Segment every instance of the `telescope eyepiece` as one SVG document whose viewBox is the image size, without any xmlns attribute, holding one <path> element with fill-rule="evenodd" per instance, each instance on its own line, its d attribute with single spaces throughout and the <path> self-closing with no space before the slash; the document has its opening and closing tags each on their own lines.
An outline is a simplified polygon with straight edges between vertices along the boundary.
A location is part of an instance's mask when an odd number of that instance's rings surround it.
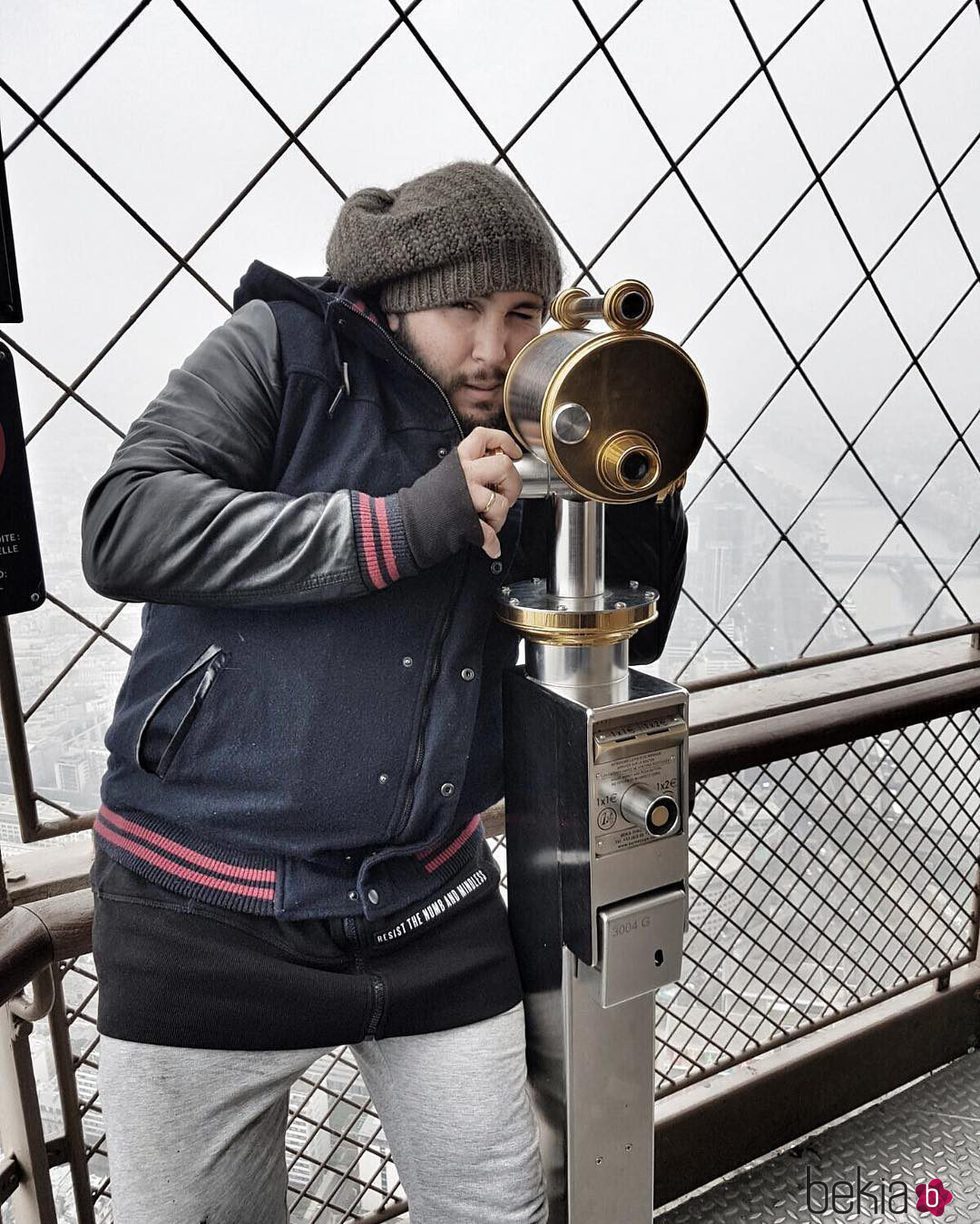
<svg viewBox="0 0 980 1224">
<path fill-rule="evenodd" d="M 648 321 L 653 311 L 654 306 L 652 293 L 646 285 L 641 282 L 633 280 L 625 280 L 617 283 L 607 291 L 602 301 L 602 316 L 609 327 L 613 330 L 621 330 L 632 331 L 641 329 Z"/>
<path fill-rule="evenodd" d="M 556 296 L 550 307 L 551 313 L 560 327 L 571 329 L 583 328 L 591 319 L 602 318 L 611 330 L 640 330 L 650 318 L 654 307 L 653 296 L 647 285 L 635 280 L 625 280 L 616 283 L 601 297 L 592 297 L 580 286 L 567 288 Z"/>
<path fill-rule="evenodd" d="M 643 295 L 638 292 L 634 291 L 626 294 L 620 304 L 620 311 L 625 320 L 632 321 L 640 317 L 646 308 L 646 300 Z"/>
<path fill-rule="evenodd" d="M 649 471 L 650 467 L 649 457 L 642 451 L 636 450 L 628 453 L 620 462 L 620 471 L 625 482 L 632 485 L 642 483 Z"/>
<path fill-rule="evenodd" d="M 598 456 L 598 468 L 600 477 L 611 490 L 621 493 L 633 493 L 642 492 L 656 484 L 660 474 L 661 465 L 658 451 L 653 442 L 644 435 L 632 433 L 622 433 L 611 436 L 601 447 Z"/>
<path fill-rule="evenodd" d="M 660 457 L 656 446 L 646 435 L 632 432 L 622 432 L 613 435 L 602 444 L 597 455 L 597 465 L 600 479 L 612 491 L 618 493 L 640 493 L 652 488 L 659 478 L 661 469 Z"/>
</svg>

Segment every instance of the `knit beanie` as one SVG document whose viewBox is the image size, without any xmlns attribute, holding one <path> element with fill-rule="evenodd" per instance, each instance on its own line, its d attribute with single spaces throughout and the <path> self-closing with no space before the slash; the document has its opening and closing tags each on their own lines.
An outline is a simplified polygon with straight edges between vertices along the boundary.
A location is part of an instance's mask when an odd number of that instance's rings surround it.
<svg viewBox="0 0 980 1224">
<path fill-rule="evenodd" d="M 421 310 L 504 291 L 540 293 L 547 307 L 561 285 L 561 264 L 555 240 L 539 209 L 519 183 L 489 164 L 460 160 L 417 177 L 392 190 L 370 187 L 355 192 L 344 203 L 328 242 L 327 261 L 330 274 L 342 282 L 378 296 L 383 309 L 393 312 Z"/>
</svg>

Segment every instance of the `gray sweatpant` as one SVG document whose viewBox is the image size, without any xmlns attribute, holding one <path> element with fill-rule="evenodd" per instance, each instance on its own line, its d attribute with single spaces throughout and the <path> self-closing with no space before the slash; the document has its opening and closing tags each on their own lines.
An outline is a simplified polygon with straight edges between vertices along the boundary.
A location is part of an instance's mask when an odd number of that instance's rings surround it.
<svg viewBox="0 0 980 1224">
<path fill-rule="evenodd" d="M 106 1125 L 114 1224 L 287 1224 L 285 1136 L 290 1085 L 330 1048 L 262 1052 L 189 1049 L 124 1041 L 103 1035 L 100 1040 L 100 1099 Z M 351 1048 L 381 1119 L 409 1203 L 411 1224 L 543 1224 L 547 1217 L 536 1131 L 526 1083 L 523 1005 L 501 1015 L 446 1032 L 365 1042 Z"/>
</svg>

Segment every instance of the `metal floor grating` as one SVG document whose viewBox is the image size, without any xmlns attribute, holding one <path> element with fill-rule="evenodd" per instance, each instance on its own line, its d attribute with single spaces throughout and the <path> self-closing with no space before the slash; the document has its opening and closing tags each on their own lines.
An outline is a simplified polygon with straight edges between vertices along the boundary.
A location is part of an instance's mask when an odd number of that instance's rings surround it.
<svg viewBox="0 0 980 1224">
<path fill-rule="evenodd" d="M 812 1136 L 781 1155 L 655 1216 L 656 1224 L 749 1224 L 756 1221 L 774 1224 L 856 1221 L 862 1224 L 941 1219 L 942 1224 L 980 1224 L 980 1054 L 962 1058 L 836 1126 Z M 938 1177 L 953 1196 L 940 1213 L 917 1209 L 916 1185 Z M 859 1204 L 856 1197 L 858 1165 L 863 1195 Z M 830 1196 L 834 1182 L 840 1182 L 836 1206 Z"/>
</svg>

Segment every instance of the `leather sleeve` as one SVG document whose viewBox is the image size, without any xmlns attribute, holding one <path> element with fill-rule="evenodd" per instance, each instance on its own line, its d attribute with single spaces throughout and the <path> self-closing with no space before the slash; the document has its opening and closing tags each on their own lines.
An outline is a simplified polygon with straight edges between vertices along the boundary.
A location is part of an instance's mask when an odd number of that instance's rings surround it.
<svg viewBox="0 0 980 1224">
<path fill-rule="evenodd" d="M 420 570 L 408 545 L 398 494 L 379 499 L 351 490 L 293 496 L 265 488 L 281 417 L 282 391 L 276 318 L 267 303 L 255 300 L 245 304 L 203 341 L 134 423 L 85 503 L 82 520 L 82 565 L 86 579 L 98 593 L 118 600 L 256 607 L 320 603 L 357 597 Z"/>
</svg>

